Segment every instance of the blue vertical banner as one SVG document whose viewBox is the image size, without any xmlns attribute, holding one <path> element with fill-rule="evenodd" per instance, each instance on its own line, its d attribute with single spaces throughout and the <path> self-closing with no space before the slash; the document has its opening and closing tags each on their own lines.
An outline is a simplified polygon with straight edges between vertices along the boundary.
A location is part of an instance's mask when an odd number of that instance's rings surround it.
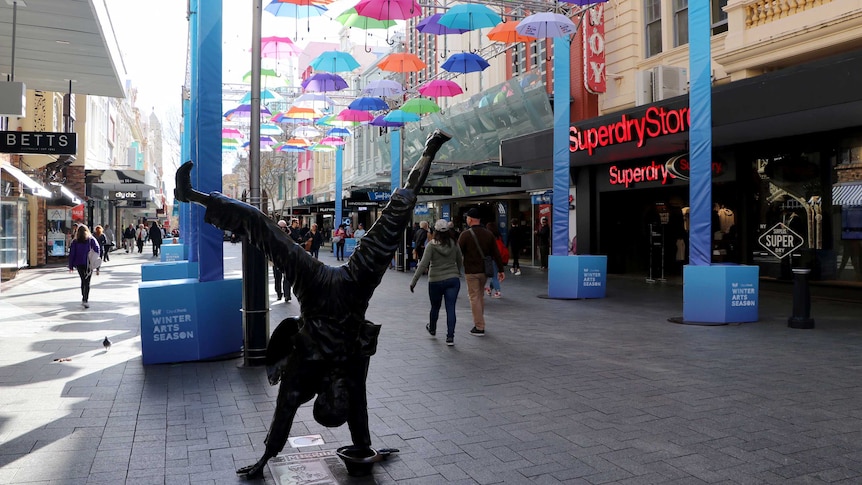
<svg viewBox="0 0 862 485">
<path fill-rule="evenodd" d="M 186 135 L 189 141 L 189 145 L 188 160 L 195 162 L 197 168 L 191 172 L 191 181 L 194 186 L 198 188 L 200 168 L 198 157 L 198 146 L 199 142 L 198 131 L 199 121 L 197 115 L 199 103 L 199 59 L 198 36 L 198 0 L 190 0 L 189 7 L 189 27 L 190 49 L 189 58 L 190 72 L 188 130 Z M 203 209 L 193 204 L 188 204 L 187 222 L 185 229 L 184 243 L 189 246 L 189 261 L 195 263 L 199 262 L 199 233 L 203 217 Z"/>
<path fill-rule="evenodd" d="M 221 132 L 222 118 L 222 0 L 207 0 L 198 4 L 198 17 L 199 21 L 198 34 L 199 64 L 198 77 L 198 102 L 196 116 L 199 121 L 198 126 L 197 169 L 199 184 L 195 187 L 205 193 L 222 190 Z M 223 240 L 222 231 L 208 224 L 201 223 L 200 233 L 200 282 L 223 280 Z"/>
<path fill-rule="evenodd" d="M 712 230 L 711 226 L 712 186 L 711 171 L 712 149 L 711 87 L 710 6 L 709 2 L 690 2 L 689 8 L 690 91 L 689 95 L 690 117 L 690 249 L 690 264 L 696 266 L 711 265 Z"/>
<path fill-rule="evenodd" d="M 335 230 L 342 221 L 342 215 L 343 199 L 342 195 L 343 187 L 343 146 L 338 146 L 336 151 L 335 166 L 335 210 L 333 224 L 333 230 Z"/>
<path fill-rule="evenodd" d="M 400 158 L 401 134 L 401 129 L 392 129 L 390 141 L 391 155 L 391 192 L 394 193 L 396 189 L 401 187 L 401 162 Z"/>
<path fill-rule="evenodd" d="M 569 242 L 569 225 L 568 202 L 570 163 L 569 144 L 570 110 L 570 37 L 554 37 L 554 101 L 553 108 L 554 112 L 553 145 L 553 212 L 551 232 L 552 236 L 551 244 L 552 254 L 566 256 L 568 252 Z"/>
</svg>

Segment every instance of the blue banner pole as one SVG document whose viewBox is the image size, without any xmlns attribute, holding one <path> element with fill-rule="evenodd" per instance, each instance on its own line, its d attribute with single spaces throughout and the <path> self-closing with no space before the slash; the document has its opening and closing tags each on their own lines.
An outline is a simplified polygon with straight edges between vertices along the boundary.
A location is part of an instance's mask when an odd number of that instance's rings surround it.
<svg viewBox="0 0 862 485">
<path fill-rule="evenodd" d="M 569 142 L 570 113 L 570 40 L 568 36 L 554 38 L 554 100 L 553 107 L 554 111 L 553 146 L 553 194 L 551 254 L 563 256 L 568 255 L 569 239 L 568 197 L 569 193 L 570 165 Z"/>
<path fill-rule="evenodd" d="M 394 193 L 396 189 L 401 188 L 401 163 L 400 156 L 401 134 L 401 129 L 392 129 L 391 132 L 390 142 L 391 154 L 391 193 Z"/>
<path fill-rule="evenodd" d="M 191 171 L 191 180 L 194 186 L 198 187 L 200 170 L 198 149 L 199 141 L 199 125 L 198 112 L 199 100 L 199 49 L 198 40 L 199 20 L 198 0 L 190 0 L 189 7 L 189 27 L 190 49 L 189 59 L 190 69 L 189 104 L 188 129 L 189 147 L 188 159 L 193 161 L 199 169 Z M 188 260 L 193 263 L 199 263 L 199 232 L 203 217 L 203 209 L 195 204 L 188 204 L 185 243 L 188 247 Z"/>
<path fill-rule="evenodd" d="M 333 231 L 342 223 L 342 218 L 343 212 L 342 208 L 343 204 L 343 199 L 342 195 L 343 187 L 343 149 L 341 145 L 337 147 L 335 161 L 335 209 L 333 225 Z"/>
<path fill-rule="evenodd" d="M 689 95 L 690 117 L 690 256 L 690 264 L 696 266 L 711 264 L 712 240 L 711 216 L 712 190 L 711 163 L 712 159 L 711 80 L 711 56 L 710 39 L 711 31 L 709 2 L 691 2 L 689 8 L 690 90 Z"/>
</svg>

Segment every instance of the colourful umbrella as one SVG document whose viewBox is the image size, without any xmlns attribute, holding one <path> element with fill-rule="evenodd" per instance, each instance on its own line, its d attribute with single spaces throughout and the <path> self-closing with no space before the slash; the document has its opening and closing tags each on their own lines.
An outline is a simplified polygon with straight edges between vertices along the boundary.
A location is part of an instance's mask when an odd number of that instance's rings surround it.
<svg viewBox="0 0 862 485">
<path fill-rule="evenodd" d="M 294 107 L 315 108 L 321 107 L 328 108 L 334 105 L 336 102 L 324 94 L 311 92 L 309 93 L 305 93 L 297 97 L 292 104 Z"/>
<path fill-rule="evenodd" d="M 283 85 L 287 84 L 286 79 L 282 78 L 275 70 L 269 69 L 261 69 L 261 82 L 265 84 L 276 84 Z M 250 83 L 252 71 L 246 72 L 243 77 L 243 81 L 246 83 Z"/>
<path fill-rule="evenodd" d="M 274 0 L 263 9 L 277 17 L 307 18 L 319 16 L 328 10 L 326 7 L 319 5 L 299 5 L 292 3 L 281 2 L 277 0 Z"/>
<path fill-rule="evenodd" d="M 360 97 L 351 102 L 348 106 L 348 108 L 354 110 L 373 111 L 388 110 L 389 106 L 382 98 L 376 97 Z"/>
<path fill-rule="evenodd" d="M 318 118 L 322 116 L 322 113 L 312 108 L 304 108 L 293 106 L 283 115 L 288 118 L 301 119 L 311 120 Z"/>
<path fill-rule="evenodd" d="M 335 73 L 340 72 L 349 72 L 361 66 L 350 53 L 332 50 L 323 52 L 308 64 L 316 71 Z"/>
<path fill-rule="evenodd" d="M 336 115 L 336 119 L 341 121 L 360 122 L 367 122 L 371 121 L 375 117 L 367 111 L 351 109 L 344 109 Z"/>
<path fill-rule="evenodd" d="M 422 61 L 419 57 L 414 54 L 401 52 L 403 53 L 394 53 L 387 56 L 380 62 L 377 65 L 381 70 L 395 72 L 415 72 L 423 70 L 427 67 L 426 63 Z"/>
<path fill-rule="evenodd" d="M 326 137 L 340 137 L 345 138 L 343 137 L 351 136 L 351 131 L 346 128 L 337 127 L 331 129 L 326 132 Z"/>
<path fill-rule="evenodd" d="M 264 88 L 261 92 L 260 101 L 265 103 L 270 102 L 279 101 L 283 100 L 282 96 L 274 92 Z M 250 103 L 251 99 L 251 93 L 249 90 L 243 97 L 240 101 L 240 104 Z"/>
<path fill-rule="evenodd" d="M 389 113 L 385 115 L 383 119 L 388 122 L 397 122 L 402 123 L 419 121 L 421 117 L 417 114 L 413 113 L 408 113 L 401 110 L 394 110 Z"/>
<path fill-rule="evenodd" d="M 569 18 L 562 14 L 551 12 L 543 12 L 531 15 L 523 19 L 515 29 L 519 34 L 536 38 L 548 38 L 565 37 L 576 33 L 576 26 Z"/>
<path fill-rule="evenodd" d="M 322 139 L 321 139 L 319 143 L 329 145 L 338 146 L 343 145 L 346 143 L 342 138 L 338 137 L 326 137 Z"/>
<path fill-rule="evenodd" d="M 292 131 L 292 136 L 294 137 L 309 138 L 313 138 L 321 135 L 320 131 L 310 126 L 301 126 Z"/>
<path fill-rule="evenodd" d="M 414 0 L 362 0 L 355 5 L 355 9 L 358 14 L 379 20 L 404 20 L 421 15 L 421 6 Z"/>
<path fill-rule="evenodd" d="M 341 14 L 335 19 L 346 27 L 355 27 L 366 30 L 377 29 L 386 29 L 397 24 L 394 20 L 380 20 L 357 14 L 355 7 L 352 7 Z"/>
<path fill-rule="evenodd" d="M 312 145 L 308 141 L 302 138 L 292 138 L 284 142 L 284 145 L 300 147 L 306 147 Z"/>
<path fill-rule="evenodd" d="M 222 145 L 225 146 L 238 146 L 241 144 L 239 139 L 235 138 L 222 138 Z"/>
<path fill-rule="evenodd" d="M 424 96 L 436 98 L 441 97 L 451 97 L 463 93 L 462 88 L 455 82 L 448 80 L 436 79 L 438 80 L 433 80 L 423 85 L 418 88 L 419 93 Z"/>
<path fill-rule="evenodd" d="M 516 29 L 520 22 L 520 21 L 511 20 L 506 22 L 498 24 L 488 32 L 487 36 L 490 40 L 503 43 L 507 43 L 526 42 L 535 40 L 535 38 L 530 37 L 519 34 Z"/>
<path fill-rule="evenodd" d="M 332 152 L 337 150 L 338 148 L 336 146 L 321 144 L 315 144 L 310 147 L 309 150 L 316 152 Z"/>
<path fill-rule="evenodd" d="M 348 88 L 348 85 L 345 80 L 336 74 L 321 72 L 312 75 L 304 81 L 302 83 L 303 90 L 309 92 L 326 92 L 337 91 Z"/>
<path fill-rule="evenodd" d="M 289 37 L 284 37 L 270 36 L 261 39 L 261 57 L 278 59 L 286 57 L 295 57 L 300 55 L 302 51 Z"/>
<path fill-rule="evenodd" d="M 277 125 L 272 123 L 262 123 L 260 126 L 260 134 L 270 136 L 278 136 L 283 134 L 283 130 Z"/>
<path fill-rule="evenodd" d="M 242 132 L 235 128 L 222 128 L 222 138 L 243 138 L 244 136 Z"/>
<path fill-rule="evenodd" d="M 369 125 L 380 127 L 401 127 L 405 124 L 402 122 L 392 121 L 388 121 L 385 119 L 386 115 L 379 115 L 372 120 Z"/>
<path fill-rule="evenodd" d="M 489 27 L 493 27 L 502 22 L 502 18 L 495 12 L 483 4 L 466 3 L 455 5 L 440 17 L 438 21 L 441 25 L 454 29 L 474 30 Z"/>
<path fill-rule="evenodd" d="M 441 35 L 456 34 L 467 32 L 467 29 L 453 29 L 440 24 L 439 20 L 443 13 L 437 13 L 425 18 L 418 22 L 415 28 L 418 31 L 425 34 Z"/>
<path fill-rule="evenodd" d="M 467 73 L 481 71 L 489 67 L 489 63 L 480 56 L 473 53 L 465 53 L 463 52 L 454 54 L 440 66 L 445 70 L 451 72 Z"/>
<path fill-rule="evenodd" d="M 335 126 L 331 123 L 338 120 L 335 119 L 336 114 L 331 114 L 321 117 L 315 121 L 314 125 L 329 126 Z"/>
<path fill-rule="evenodd" d="M 402 85 L 395 81 L 384 79 L 369 82 L 367 86 L 362 90 L 361 94 L 366 96 L 389 97 L 401 96 L 404 92 L 404 89 Z"/>
<path fill-rule="evenodd" d="M 229 121 L 248 120 L 252 118 L 251 113 L 251 106 L 246 103 L 224 113 L 224 117 Z M 273 114 L 265 107 L 261 105 L 259 114 L 260 118 L 264 116 L 268 117 Z"/>
<path fill-rule="evenodd" d="M 303 147 L 294 146 L 288 145 L 283 145 L 277 149 L 280 151 L 285 152 L 294 152 L 298 153 L 300 152 L 304 152 L 307 150 Z"/>
<path fill-rule="evenodd" d="M 441 109 L 435 102 L 424 98 L 414 98 L 405 102 L 400 108 L 400 110 L 409 113 L 413 113 L 421 115 L 430 113 L 439 112 Z"/>
</svg>

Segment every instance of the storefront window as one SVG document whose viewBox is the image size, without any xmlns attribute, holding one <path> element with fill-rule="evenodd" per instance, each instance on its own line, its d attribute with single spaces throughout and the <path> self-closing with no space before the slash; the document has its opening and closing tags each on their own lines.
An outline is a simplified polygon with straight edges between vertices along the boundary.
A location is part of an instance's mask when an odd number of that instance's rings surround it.
<svg viewBox="0 0 862 485">
<path fill-rule="evenodd" d="M 862 281 L 862 139 L 851 139 L 842 143 L 847 148 L 841 148 L 836 155 L 832 189 L 832 204 L 833 236 L 836 243 L 836 278 L 845 281 Z"/>
<path fill-rule="evenodd" d="M 19 268 L 27 266 L 28 255 L 27 236 L 28 219 L 27 214 L 27 202 L 25 198 L 0 201 L 0 220 L 2 224 L 0 228 L 0 267 L 9 268 Z"/>
</svg>

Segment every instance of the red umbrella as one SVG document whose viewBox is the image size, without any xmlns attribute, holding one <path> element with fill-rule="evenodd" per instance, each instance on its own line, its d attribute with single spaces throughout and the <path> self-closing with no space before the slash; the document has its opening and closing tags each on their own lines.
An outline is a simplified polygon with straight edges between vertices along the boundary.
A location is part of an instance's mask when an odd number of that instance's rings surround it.
<svg viewBox="0 0 862 485">
<path fill-rule="evenodd" d="M 424 96 L 436 98 L 441 97 L 451 97 L 463 93 L 462 88 L 455 82 L 448 80 L 436 79 L 438 80 L 433 80 L 423 85 L 418 88 L 419 93 Z"/>
<path fill-rule="evenodd" d="M 404 20 L 421 15 L 421 7 L 416 0 L 361 0 L 355 7 L 356 12 L 360 15 L 379 20 Z"/>
</svg>

